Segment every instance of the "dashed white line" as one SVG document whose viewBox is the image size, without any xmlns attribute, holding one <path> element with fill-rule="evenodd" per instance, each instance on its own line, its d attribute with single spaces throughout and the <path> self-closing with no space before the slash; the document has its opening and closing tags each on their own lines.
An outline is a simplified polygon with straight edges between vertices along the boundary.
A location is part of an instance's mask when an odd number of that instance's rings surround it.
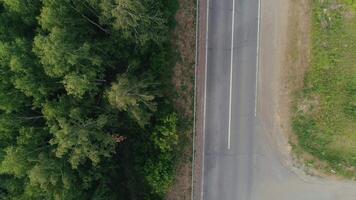
<svg viewBox="0 0 356 200">
<path fill-rule="evenodd" d="M 232 34 L 231 39 L 232 37 L 231 44 L 231 55 L 230 72 L 230 80 L 229 97 L 229 111 L 228 128 L 228 149 L 232 148 L 231 147 L 231 120 L 232 110 L 231 112 L 232 106 L 232 87 L 233 69 L 233 63 L 234 45 L 234 40 L 235 22 L 235 0 L 233 0 L 232 13 Z"/>
<path fill-rule="evenodd" d="M 256 75 L 255 80 L 256 78 L 255 87 L 255 107 L 254 114 L 255 118 L 257 116 L 258 98 L 258 89 L 259 71 L 260 63 L 259 59 L 260 51 L 260 29 L 261 11 L 261 0 L 258 0 L 258 18 L 257 37 L 257 42 L 256 65 Z"/>
</svg>

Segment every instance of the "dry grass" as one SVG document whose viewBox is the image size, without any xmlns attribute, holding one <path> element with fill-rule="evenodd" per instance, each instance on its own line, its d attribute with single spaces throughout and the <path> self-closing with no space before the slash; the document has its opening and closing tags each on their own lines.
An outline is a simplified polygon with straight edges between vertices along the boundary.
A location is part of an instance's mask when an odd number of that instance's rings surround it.
<svg viewBox="0 0 356 200">
<path fill-rule="evenodd" d="M 192 145 L 193 129 L 192 125 L 193 121 L 194 91 L 195 61 L 195 0 L 178 0 L 180 6 L 176 16 L 177 25 L 174 33 L 175 37 L 173 42 L 178 50 L 180 55 L 180 58 L 174 68 L 173 83 L 177 92 L 177 95 L 174 101 L 174 105 L 179 112 L 181 117 L 185 121 L 184 125 L 180 129 L 185 138 L 183 138 L 183 152 L 179 161 L 176 173 L 176 181 L 167 194 L 166 199 L 169 200 L 186 200 L 191 198 L 192 162 Z"/>
<path fill-rule="evenodd" d="M 192 118 L 193 114 L 193 104 L 194 82 L 194 75 L 195 53 L 195 7 L 194 0 L 179 0 L 180 7 L 177 13 L 176 17 L 177 25 L 175 33 L 176 38 L 174 42 L 179 50 L 180 58 L 176 64 L 174 71 L 173 82 L 175 87 L 177 91 L 177 97 L 175 100 L 175 104 L 179 111 L 180 110 L 185 117 Z"/>
</svg>

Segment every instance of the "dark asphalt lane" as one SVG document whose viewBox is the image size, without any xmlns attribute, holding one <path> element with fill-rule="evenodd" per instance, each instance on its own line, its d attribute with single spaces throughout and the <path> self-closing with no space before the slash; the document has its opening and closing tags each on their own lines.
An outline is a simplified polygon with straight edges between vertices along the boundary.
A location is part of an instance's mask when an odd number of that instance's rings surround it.
<svg viewBox="0 0 356 200">
<path fill-rule="evenodd" d="M 254 155 L 253 150 L 255 144 L 254 139 L 256 119 L 254 115 L 255 105 L 255 94 L 257 51 L 258 9 L 258 0 L 235 0 L 234 27 L 232 27 L 233 4 L 233 0 L 210 0 L 209 5 L 208 39 L 207 66 L 206 121 L 204 164 L 204 199 L 209 200 L 229 200 L 233 199 L 242 200 L 246 200 L 250 199 L 252 191 L 253 172 L 252 168 Z M 230 111 L 231 113 L 231 128 L 230 135 L 228 132 Z M 233 64 L 231 67 L 231 51 L 233 51 Z M 230 150 L 227 144 L 230 136 Z M 230 74 L 232 72 L 232 80 L 230 86 Z M 230 99 L 231 94 L 231 110 L 229 105 Z M 234 34 L 234 41 L 232 41 L 232 34 Z"/>
<path fill-rule="evenodd" d="M 207 69 L 206 73 L 205 124 L 204 148 L 203 161 L 202 199 L 207 200 L 356 200 L 356 190 L 355 183 L 330 181 L 310 176 L 306 176 L 286 165 L 278 148 L 271 137 L 275 121 L 274 113 L 261 113 L 265 105 L 271 105 L 270 99 L 265 94 L 279 89 L 270 86 L 274 78 L 275 63 L 269 63 L 267 59 L 260 63 L 260 67 L 257 66 L 258 58 L 257 50 L 259 24 L 259 0 L 235 0 L 234 20 L 232 20 L 233 12 L 233 0 L 209 0 L 208 12 Z M 283 3 L 284 0 L 271 0 L 269 1 L 260 1 L 267 7 L 262 8 L 266 21 L 261 32 L 261 54 L 264 59 L 269 55 L 273 56 L 278 46 L 278 26 L 274 27 L 278 10 L 275 2 Z M 256 116 L 256 98 L 261 112 L 257 109 Z M 263 90 L 256 91 L 258 87 Z M 263 30 L 275 30 L 270 32 Z M 231 66 L 231 57 L 233 58 Z"/>
</svg>

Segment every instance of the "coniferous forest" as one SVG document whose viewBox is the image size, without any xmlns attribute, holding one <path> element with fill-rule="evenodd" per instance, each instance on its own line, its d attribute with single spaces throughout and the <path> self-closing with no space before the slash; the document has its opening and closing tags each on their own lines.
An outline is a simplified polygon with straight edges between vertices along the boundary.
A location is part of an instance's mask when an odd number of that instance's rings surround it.
<svg viewBox="0 0 356 200">
<path fill-rule="evenodd" d="M 173 181 L 179 135 L 176 128 L 180 120 L 172 104 L 173 91 L 171 84 L 171 75 L 176 56 L 171 44 L 171 31 L 174 26 L 174 17 L 177 6 L 176 0 L 0 0 L 0 199 L 9 200 L 72 200 L 161 199 Z"/>
</svg>

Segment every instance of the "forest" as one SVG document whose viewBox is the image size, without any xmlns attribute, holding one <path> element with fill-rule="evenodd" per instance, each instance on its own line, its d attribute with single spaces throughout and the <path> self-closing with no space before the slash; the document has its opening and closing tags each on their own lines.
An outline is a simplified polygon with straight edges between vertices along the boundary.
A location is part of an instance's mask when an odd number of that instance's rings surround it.
<svg viewBox="0 0 356 200">
<path fill-rule="evenodd" d="M 87 199 L 98 200 L 133 199 L 156 200 L 163 199 L 166 192 L 174 180 L 174 171 L 180 139 L 177 126 L 180 122 L 180 118 L 172 103 L 173 91 L 171 81 L 172 70 L 177 54 L 171 43 L 171 32 L 175 25 L 174 16 L 179 6 L 175 0 L 0 0 L 0 200 L 76 200 Z"/>
</svg>

